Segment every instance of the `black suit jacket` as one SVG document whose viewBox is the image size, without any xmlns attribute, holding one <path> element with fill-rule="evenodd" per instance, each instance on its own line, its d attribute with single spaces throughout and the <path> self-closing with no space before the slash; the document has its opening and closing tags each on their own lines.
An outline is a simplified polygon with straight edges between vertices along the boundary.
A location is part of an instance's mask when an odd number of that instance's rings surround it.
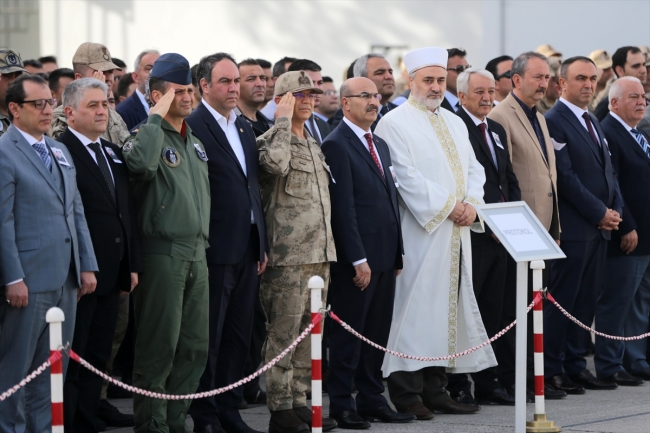
<svg viewBox="0 0 650 433">
<path fill-rule="evenodd" d="M 373 141 L 382 163 L 385 179 L 364 145 L 345 122 L 341 122 L 323 144 L 322 149 L 336 183 L 330 183 L 330 195 L 332 207 L 331 223 L 337 254 L 337 262 L 332 264 L 332 272 L 341 272 L 354 273 L 353 262 L 366 258 L 370 267 L 373 272 L 386 272 L 392 269 L 401 269 L 403 248 L 396 187 L 390 169 L 392 164 L 387 144 L 379 137 L 373 135 Z"/>
<path fill-rule="evenodd" d="M 108 186 L 97 164 L 83 144 L 67 127 L 65 132 L 56 139 L 68 148 L 77 171 L 77 186 L 83 203 L 85 215 L 97 260 L 99 271 L 96 276 L 97 280 L 96 294 L 101 295 L 109 293 L 117 288 L 122 291 L 129 292 L 131 283 L 130 272 L 142 272 L 140 237 L 137 222 L 137 218 L 129 186 L 127 169 L 119 147 L 100 138 L 100 144 L 105 148 L 111 149 L 121 162 L 117 164 L 105 149 L 104 154 L 112 173 L 115 187 L 116 202 L 112 198 Z"/>
<path fill-rule="evenodd" d="M 332 129 L 336 128 L 342 120 L 344 116 L 341 107 L 335 113 L 328 121 Z M 375 121 L 371 126 L 371 131 L 375 132 L 374 131 L 379 121 L 383 116 L 380 111 Z M 398 107 L 397 105 L 391 102 L 387 102 L 385 105 L 389 111 L 393 110 L 393 109 Z"/>
<path fill-rule="evenodd" d="M 624 220 L 622 198 L 613 169 L 607 145 L 604 140 L 604 134 L 597 119 L 591 114 L 591 121 L 600 139 L 600 146 L 596 146 L 586 129 L 566 104 L 559 100 L 545 115 L 550 135 L 557 144 L 566 144 L 559 150 L 555 150 L 556 159 L 559 212 L 562 226 L 561 241 L 583 241 L 591 239 L 598 234 L 597 226 L 608 208 L 618 211 Z M 608 241 L 611 237 L 611 231 L 600 230 L 602 236 Z"/>
<path fill-rule="evenodd" d="M 484 203 L 497 203 L 501 201 L 502 195 L 506 202 L 521 200 L 521 191 L 516 177 L 513 170 L 507 145 L 507 135 L 505 129 L 497 122 L 487 117 L 488 134 L 495 152 L 498 166 L 495 166 L 490 150 L 486 145 L 480 130 L 462 106 L 456 113 L 465 123 L 469 132 L 469 138 L 477 159 L 485 169 L 486 181 L 484 188 Z M 500 147 L 494 138 L 493 133 L 498 135 L 501 145 Z"/>
<path fill-rule="evenodd" d="M 116 111 L 122 118 L 126 124 L 128 129 L 130 130 L 143 121 L 147 119 L 148 115 L 143 105 L 136 92 L 134 91 L 129 97 L 116 106 Z"/>
<path fill-rule="evenodd" d="M 650 254 L 650 206 L 650 159 L 644 152 L 639 144 L 618 120 L 608 114 L 601 124 L 604 133 L 609 146 L 613 168 L 617 176 L 620 189 L 625 203 L 623 220 L 620 224 L 618 231 L 613 231 L 611 241 L 608 247 L 608 256 L 621 256 L 625 255 L 620 246 L 621 236 L 636 229 L 638 236 L 638 244 L 636 248 L 630 255 L 646 255 Z M 646 140 L 650 143 L 650 137 L 644 134 Z"/>
<path fill-rule="evenodd" d="M 208 264 L 236 264 L 241 260 L 247 248 L 251 231 L 251 208 L 259 233 L 259 260 L 263 261 L 266 248 L 266 228 L 258 183 L 258 156 L 255 135 L 249 123 L 238 116 L 235 122 L 245 155 L 247 175 L 245 174 L 224 132 L 208 109 L 202 103 L 185 119 L 193 133 L 202 141 L 207 155 L 211 196 L 211 208 L 209 234 L 209 247 L 206 252 Z"/>
<path fill-rule="evenodd" d="M 320 118 L 320 117 L 313 114 L 315 120 L 321 136 L 323 142 L 324 142 L 326 138 L 332 131 L 332 129 L 330 125 L 325 121 Z"/>
<path fill-rule="evenodd" d="M 440 105 L 441 107 L 446 109 L 452 112 L 452 113 L 456 113 L 456 112 L 449 101 L 448 101 L 446 97 L 444 97 Z"/>
</svg>

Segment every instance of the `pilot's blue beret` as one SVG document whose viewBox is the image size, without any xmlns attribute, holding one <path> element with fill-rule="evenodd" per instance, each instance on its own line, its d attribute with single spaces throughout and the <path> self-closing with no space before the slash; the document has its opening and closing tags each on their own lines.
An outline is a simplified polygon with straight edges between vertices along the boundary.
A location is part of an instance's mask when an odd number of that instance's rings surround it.
<svg viewBox="0 0 650 433">
<path fill-rule="evenodd" d="M 175 53 L 167 53 L 162 55 L 156 60 L 150 73 L 150 77 L 158 78 L 165 81 L 183 85 L 187 85 L 192 83 L 192 76 L 190 66 L 186 58 L 179 54 Z"/>
</svg>

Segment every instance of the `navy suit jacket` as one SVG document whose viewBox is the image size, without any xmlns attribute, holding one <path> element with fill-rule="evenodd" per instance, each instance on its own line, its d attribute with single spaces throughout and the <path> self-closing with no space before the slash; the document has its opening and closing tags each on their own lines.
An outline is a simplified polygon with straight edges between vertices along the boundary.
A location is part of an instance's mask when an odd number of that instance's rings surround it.
<svg viewBox="0 0 650 433">
<path fill-rule="evenodd" d="M 621 192 L 625 203 L 623 220 L 619 226 L 619 230 L 612 232 L 612 241 L 608 244 L 608 256 L 621 256 L 625 255 L 620 246 L 621 236 L 636 229 L 638 236 L 638 244 L 636 248 L 630 255 L 650 255 L 650 227 L 648 223 L 650 218 L 650 160 L 639 144 L 617 119 L 608 114 L 603 121 L 601 125 L 609 146 L 613 168 L 617 176 Z M 650 139 L 647 135 L 643 134 L 649 144 Z"/>
<path fill-rule="evenodd" d="M 126 124 L 129 131 L 142 122 L 147 119 L 148 115 L 143 105 L 136 92 L 134 91 L 129 97 L 116 106 L 116 111 L 122 118 Z"/>
<path fill-rule="evenodd" d="M 554 141 L 556 160 L 559 210 L 562 226 L 561 241 L 586 241 L 598 235 L 598 224 L 609 208 L 618 211 L 625 218 L 622 211 L 623 202 L 612 164 L 607 144 L 604 140 L 604 134 L 596 117 L 590 114 L 592 125 L 599 136 L 600 146 L 596 146 L 586 129 L 571 110 L 561 100 L 545 114 L 550 135 Z M 599 230 L 602 237 L 608 241 L 611 237 L 611 231 Z M 564 146 L 559 150 L 557 144 Z"/>
<path fill-rule="evenodd" d="M 521 200 L 521 193 L 518 181 L 514 173 L 507 145 L 507 134 L 504 128 L 497 122 L 487 117 L 489 139 L 495 151 L 497 162 L 496 166 L 480 130 L 465 110 L 461 107 L 456 113 L 465 123 L 469 132 L 469 138 L 477 159 L 485 169 L 486 181 L 484 185 L 484 203 L 499 203 L 503 195 L 507 202 Z M 492 133 L 496 133 L 500 139 L 501 147 L 497 145 Z"/>
<path fill-rule="evenodd" d="M 395 269 L 402 269 L 403 247 L 397 197 L 397 189 L 389 168 L 392 164 L 388 147 L 384 140 L 373 134 L 373 141 L 382 163 L 385 179 L 381 174 L 378 167 L 361 141 L 344 121 L 325 139 L 322 149 L 335 181 L 329 184 L 332 212 L 331 223 L 337 254 L 337 262 L 331 265 L 332 272 L 341 272 L 354 273 L 353 262 L 366 258 L 372 272 L 385 272 Z"/>
<path fill-rule="evenodd" d="M 213 116 L 202 102 L 185 120 L 203 144 L 208 158 L 208 166 L 211 196 L 211 206 L 209 236 L 210 247 L 206 252 L 208 264 L 222 264 L 229 265 L 238 263 L 246 252 L 251 231 L 251 210 L 252 210 L 259 234 L 259 260 L 264 261 L 264 251 L 268 251 L 266 229 L 258 181 L 258 154 L 255 136 L 250 124 L 238 116 L 235 122 L 245 154 L 247 175 L 245 174 L 224 132 Z"/>
</svg>

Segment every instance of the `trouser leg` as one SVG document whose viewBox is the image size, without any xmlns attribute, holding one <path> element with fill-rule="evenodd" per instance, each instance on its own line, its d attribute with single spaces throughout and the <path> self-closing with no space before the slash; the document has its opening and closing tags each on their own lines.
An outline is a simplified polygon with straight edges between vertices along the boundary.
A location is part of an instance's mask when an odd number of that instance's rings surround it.
<svg viewBox="0 0 650 433">
<path fill-rule="evenodd" d="M 390 374 L 387 379 L 387 383 L 390 400 L 398 411 L 404 411 L 410 406 L 418 402 L 423 402 L 422 398 L 424 386 L 424 368 L 413 372 L 401 371 L 397 371 Z"/>
<path fill-rule="evenodd" d="M 625 336 L 634 336 L 643 334 L 649 332 L 650 316 L 650 265 L 645 270 L 640 284 L 633 301 L 625 324 Z M 625 347 L 624 365 L 627 371 L 632 373 L 642 371 L 650 367 L 647 356 L 648 338 L 643 339 L 627 341 Z"/>
</svg>

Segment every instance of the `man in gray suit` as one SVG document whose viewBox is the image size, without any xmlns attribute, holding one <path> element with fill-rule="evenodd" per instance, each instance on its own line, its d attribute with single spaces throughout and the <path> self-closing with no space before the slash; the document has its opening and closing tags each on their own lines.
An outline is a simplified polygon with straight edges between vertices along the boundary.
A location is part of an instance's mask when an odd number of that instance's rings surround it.
<svg viewBox="0 0 650 433">
<path fill-rule="evenodd" d="M 66 320 L 63 324 L 63 343 L 72 341 L 77 300 L 83 295 L 94 291 L 96 284 L 94 271 L 98 270 L 80 196 L 76 184 L 76 171 L 66 147 L 44 135 L 51 125 L 53 101 L 46 81 L 39 76 L 26 74 L 17 78 L 7 89 L 6 101 L 12 125 L 0 139 L 0 265 L 0 316 L 2 323 L 0 334 L 0 390 L 8 389 L 45 361 L 49 355 L 49 338 L 45 316 L 48 309 L 57 306 L 64 311 Z M 42 374 L 24 388 L 0 404 L 0 432 L 42 432 L 51 430 L 50 381 L 48 374 Z M 67 358 L 63 357 L 64 373 L 67 366 Z"/>
</svg>

